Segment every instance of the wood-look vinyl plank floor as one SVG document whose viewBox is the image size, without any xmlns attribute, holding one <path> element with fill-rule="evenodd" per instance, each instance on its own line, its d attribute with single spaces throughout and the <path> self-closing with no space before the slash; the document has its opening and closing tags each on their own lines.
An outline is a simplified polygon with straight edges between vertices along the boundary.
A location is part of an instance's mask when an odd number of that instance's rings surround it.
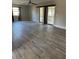
<svg viewBox="0 0 79 59">
<path fill-rule="evenodd" d="M 14 22 L 13 25 L 12 29 L 13 27 L 12 34 L 13 32 L 12 36 L 13 34 L 12 39 L 12 59 L 66 59 L 66 35 L 65 33 L 66 31 L 62 29 L 60 29 L 50 25 L 46 25 L 34 23 L 32 22 L 21 21 L 19 22 Z"/>
</svg>

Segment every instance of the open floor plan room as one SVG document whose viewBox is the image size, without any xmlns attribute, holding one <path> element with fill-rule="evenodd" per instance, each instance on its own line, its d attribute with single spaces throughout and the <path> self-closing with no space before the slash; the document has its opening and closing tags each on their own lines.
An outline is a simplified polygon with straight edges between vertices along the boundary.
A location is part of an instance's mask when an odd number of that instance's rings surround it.
<svg viewBox="0 0 79 59">
<path fill-rule="evenodd" d="M 66 4 L 65 0 L 12 0 L 12 59 L 66 59 Z"/>
</svg>

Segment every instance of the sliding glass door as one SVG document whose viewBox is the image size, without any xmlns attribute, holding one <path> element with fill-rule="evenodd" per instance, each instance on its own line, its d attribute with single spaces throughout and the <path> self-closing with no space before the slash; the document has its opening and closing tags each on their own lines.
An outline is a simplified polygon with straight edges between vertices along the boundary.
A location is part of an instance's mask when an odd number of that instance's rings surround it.
<svg viewBox="0 0 79 59">
<path fill-rule="evenodd" d="M 52 24 L 53 25 L 54 24 L 55 12 L 55 6 L 46 6 L 44 7 L 40 7 L 40 22 L 46 24 Z"/>
<path fill-rule="evenodd" d="M 47 15 L 48 13 L 47 19 L 47 23 L 50 24 L 54 24 L 54 19 L 55 15 L 54 17 L 55 13 L 55 6 L 49 6 L 48 8 L 48 12 Z"/>
<path fill-rule="evenodd" d="M 44 7 L 40 7 L 40 22 L 43 23 L 44 21 Z"/>
</svg>

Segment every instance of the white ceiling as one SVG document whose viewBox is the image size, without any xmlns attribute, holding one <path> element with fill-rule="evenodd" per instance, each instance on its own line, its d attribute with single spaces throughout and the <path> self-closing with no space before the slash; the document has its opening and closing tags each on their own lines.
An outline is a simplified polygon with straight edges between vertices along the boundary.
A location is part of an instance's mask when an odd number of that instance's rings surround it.
<svg viewBox="0 0 79 59">
<path fill-rule="evenodd" d="M 12 0 L 12 4 L 24 5 L 27 5 L 29 0 Z M 52 0 L 31 0 L 32 2 L 37 4 L 41 2 L 50 1 Z"/>
</svg>

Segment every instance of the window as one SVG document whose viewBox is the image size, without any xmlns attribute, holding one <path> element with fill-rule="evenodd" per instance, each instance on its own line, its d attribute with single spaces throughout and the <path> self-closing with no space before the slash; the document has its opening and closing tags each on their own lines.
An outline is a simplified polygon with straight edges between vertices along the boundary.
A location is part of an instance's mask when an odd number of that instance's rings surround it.
<svg viewBox="0 0 79 59">
<path fill-rule="evenodd" d="M 44 22 L 44 7 L 41 7 L 40 10 L 40 22 Z"/>
<path fill-rule="evenodd" d="M 12 8 L 13 12 L 13 16 L 19 16 L 19 12 L 20 14 L 19 9 L 18 7 L 14 7 Z"/>
<path fill-rule="evenodd" d="M 52 7 L 48 7 L 48 19 L 47 20 L 48 24 L 53 24 L 54 23 L 54 19 L 55 11 L 55 6 L 50 6 Z"/>
</svg>

